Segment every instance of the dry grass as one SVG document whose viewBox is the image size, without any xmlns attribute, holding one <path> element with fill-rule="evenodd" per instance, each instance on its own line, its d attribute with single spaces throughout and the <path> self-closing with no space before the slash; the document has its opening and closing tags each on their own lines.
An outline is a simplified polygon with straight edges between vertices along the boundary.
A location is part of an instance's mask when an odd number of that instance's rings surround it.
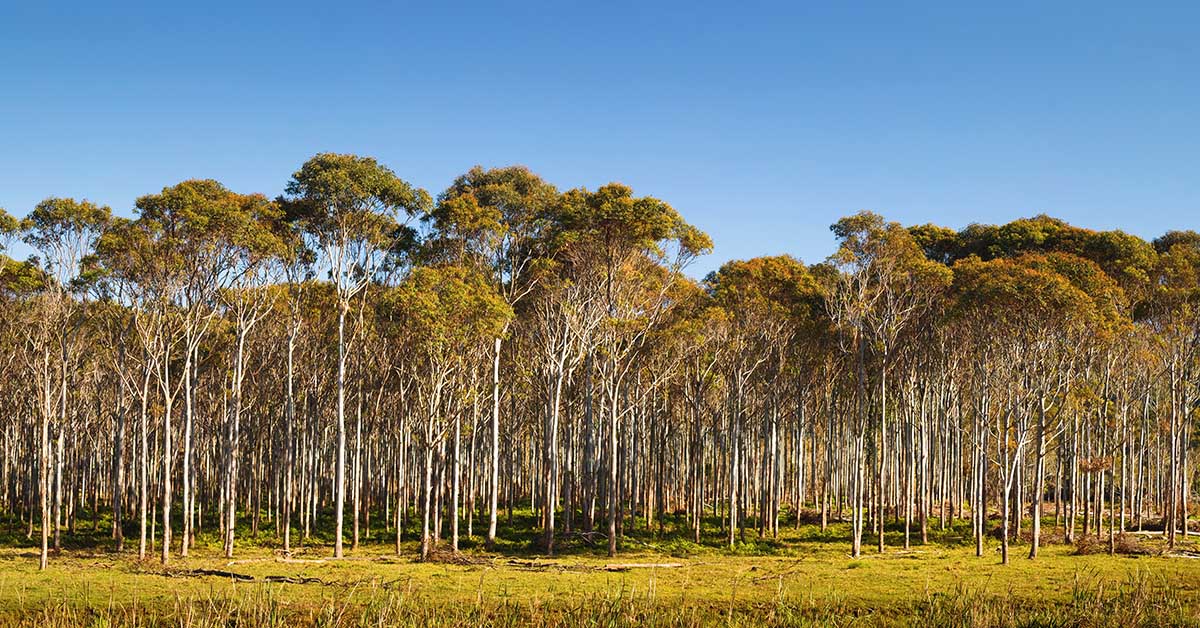
<svg viewBox="0 0 1200 628">
<path fill-rule="evenodd" d="M 1109 556 L 1105 537 L 1099 553 L 1079 552 L 1077 547 L 1050 543 L 1033 562 L 1016 553 L 1010 565 L 1000 565 L 994 541 L 981 559 L 958 530 L 939 531 L 933 544 L 849 559 L 843 530 L 804 525 L 784 531 L 783 538 L 758 540 L 751 535 L 734 550 L 649 537 L 628 544 L 620 563 L 681 563 L 681 568 L 607 571 L 608 558 L 588 551 L 552 558 L 526 552 L 494 554 L 475 549 L 423 563 L 413 560 L 415 546 L 404 556 L 392 556 L 386 543 L 366 544 L 345 560 L 332 560 L 321 545 L 296 553 L 302 560 L 284 559 L 265 544 L 246 544 L 232 563 L 222 558 L 218 547 L 203 546 L 190 559 L 175 559 L 169 568 L 92 548 L 73 550 L 52 558 L 49 570 L 37 572 L 36 556 L 27 549 L 0 549 L 0 626 L 447 626 L 632 626 L 803 626 L 807 625 L 1056 626 L 1200 626 L 1200 562 L 1158 555 L 1156 541 L 1128 536 L 1117 540 L 1124 555 Z"/>
</svg>

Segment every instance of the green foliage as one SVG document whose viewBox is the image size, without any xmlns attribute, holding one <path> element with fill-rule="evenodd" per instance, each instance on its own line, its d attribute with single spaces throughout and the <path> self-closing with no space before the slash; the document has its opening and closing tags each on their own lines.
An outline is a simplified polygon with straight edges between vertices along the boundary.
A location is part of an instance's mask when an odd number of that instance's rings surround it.
<svg viewBox="0 0 1200 628">
<path fill-rule="evenodd" d="M 790 350 L 798 343 L 811 345 L 819 342 L 826 328 L 824 312 L 824 292 L 805 265 L 790 256 L 775 256 L 728 262 L 706 279 L 705 283 L 713 303 L 724 312 L 723 320 L 735 331 L 731 343 L 762 343 L 749 353 L 757 355 Z M 736 344 L 735 351 L 746 351 L 750 345 Z M 747 333 L 758 339 L 746 338 Z"/>
<path fill-rule="evenodd" d="M 1156 240 L 1156 246 L 1170 246 L 1161 251 L 1155 271 L 1153 285 L 1153 298 L 1141 308 L 1141 315 L 1162 321 L 1172 320 L 1179 321 L 1194 316 L 1200 303 L 1200 241 L 1193 241 L 1191 238 L 1173 231 L 1165 241 Z"/>
<path fill-rule="evenodd" d="M 492 264 L 500 280 L 522 275 L 524 262 L 542 246 L 542 232 L 548 221 L 548 216 L 558 199 L 557 189 L 523 166 L 513 166 L 486 170 L 478 165 L 456 179 L 439 197 L 437 204 L 427 218 L 434 226 L 436 237 L 432 244 L 436 254 L 474 255 L 479 257 L 482 264 Z"/>
<path fill-rule="evenodd" d="M 592 192 L 582 188 L 570 190 L 564 194 L 555 210 L 555 227 L 560 247 L 581 243 L 595 246 L 602 256 L 620 257 L 632 251 L 641 251 L 660 258 L 666 255 L 665 247 L 672 243 L 677 245 L 679 257 L 689 258 L 711 251 L 712 243 L 706 234 L 685 222 L 675 209 L 663 201 L 652 197 L 635 197 L 630 187 L 617 183 L 610 183 Z"/>
<path fill-rule="evenodd" d="M 1100 232 L 1092 234 L 1086 239 L 1083 249 L 1082 256 L 1094 262 L 1116 282 L 1135 297 L 1141 296 L 1140 292 L 1150 281 L 1157 262 L 1156 249 L 1139 237 L 1117 230 Z"/>
<path fill-rule="evenodd" d="M 441 359 L 464 354 L 472 344 L 497 336 L 512 315 L 512 310 L 497 293 L 485 277 L 475 270 L 460 266 L 445 265 L 418 267 L 396 288 L 388 293 L 387 302 L 404 333 L 427 355 Z"/>
<path fill-rule="evenodd" d="M 74 285 L 81 276 L 87 277 L 85 260 L 90 254 L 95 241 L 106 227 L 111 217 L 111 209 L 85 200 L 80 202 L 70 198 L 52 198 L 40 202 L 21 224 L 25 242 L 44 254 L 42 260 L 50 278 L 64 288 L 79 287 Z"/>
<path fill-rule="evenodd" d="M 285 190 L 291 197 L 285 205 L 287 219 L 298 223 L 323 246 L 345 247 L 359 242 L 368 243 L 378 248 L 388 249 L 399 234 L 401 216 L 427 213 L 432 202 L 428 193 L 412 186 L 372 158 L 345 154 L 321 153 L 308 160 L 293 175 Z"/>
<path fill-rule="evenodd" d="M 106 206 L 101 206 L 86 200 L 80 202 L 70 198 L 55 198 L 51 197 L 40 202 L 25 220 L 22 226 L 26 232 L 25 240 L 30 245 L 39 248 L 49 248 L 80 233 L 99 230 L 103 228 L 111 216 L 111 210 Z"/>
<path fill-rule="evenodd" d="M 957 258 L 960 253 L 962 246 L 958 233 L 949 228 L 928 223 L 923 225 L 909 227 L 908 229 L 913 239 L 921 248 L 928 259 L 949 265 Z"/>
<path fill-rule="evenodd" d="M 27 297 L 46 289 L 52 280 L 35 261 L 25 261 L 17 262 L 0 254 L 0 289 L 10 297 Z"/>
<path fill-rule="evenodd" d="M 1110 331 L 1123 320 L 1122 313 L 1125 303 L 1125 294 L 1114 278 L 1103 270 L 1100 265 L 1090 260 L 1066 253 L 1053 252 L 1044 256 L 1025 256 L 1022 260 L 1030 266 L 1048 269 L 1066 278 L 1071 285 L 1087 296 L 1088 302 L 1084 316 L 1092 317 L 1098 331 Z M 1066 310 L 1061 314 L 1069 314 L 1071 310 Z"/>
<path fill-rule="evenodd" d="M 876 283 L 870 289 L 879 290 L 907 285 L 908 287 L 923 286 L 933 289 L 943 287 L 950 282 L 951 273 L 940 264 L 930 261 L 913 235 L 898 223 L 886 221 L 877 214 L 865 211 L 842 219 L 830 227 L 841 244 L 829 260 L 846 272 L 870 271 L 864 275 Z"/>
<path fill-rule="evenodd" d="M 954 267 L 954 282 L 955 306 L 959 314 L 973 316 L 991 326 L 1015 332 L 1042 325 L 1052 325 L 1059 321 L 1068 322 L 1077 318 L 1094 315 L 1091 298 L 1054 269 L 1045 256 L 1026 256 L 1015 260 L 1002 258 L 985 261 L 973 257 L 956 263 Z"/>
<path fill-rule="evenodd" d="M 879 215 L 865 211 L 842 219 L 830 227 L 841 243 L 839 248 L 827 261 L 827 267 L 814 274 L 824 280 L 829 296 L 826 310 L 845 351 L 868 343 L 885 363 L 890 360 L 902 335 L 910 329 L 914 320 L 931 310 L 952 280 L 952 272 L 942 264 L 928 259 L 911 232 L 895 222 L 887 222 Z"/>
<path fill-rule="evenodd" d="M 0 244 L 5 239 L 10 238 L 18 232 L 21 226 L 21 222 L 10 214 L 4 208 L 0 207 Z"/>
<path fill-rule="evenodd" d="M 193 304 L 246 277 L 263 264 L 288 257 L 294 249 L 282 224 L 283 214 L 278 204 L 259 194 L 237 194 L 215 180 L 189 180 L 163 189 L 160 193 L 142 196 L 135 201 L 139 216 L 133 220 L 112 219 L 96 246 L 97 256 L 88 269 L 88 277 L 98 282 L 116 278 L 138 287 L 145 298 L 173 302 L 182 297 L 185 304 Z"/>
<path fill-rule="evenodd" d="M 1020 219 L 1003 225 L 970 225 L 959 234 L 961 248 L 955 258 L 959 259 L 972 255 L 988 260 L 1003 257 L 1013 257 L 1024 253 L 1054 250 L 1080 254 L 1087 231 L 1071 226 L 1059 219 L 1042 214 L 1031 218 Z"/>
<path fill-rule="evenodd" d="M 1128 316 L 1135 309 L 1144 307 L 1147 300 L 1153 297 L 1151 287 L 1159 263 L 1158 256 L 1176 242 L 1193 242 L 1186 232 L 1172 232 L 1150 244 L 1140 238 L 1121 231 L 1094 231 L 1073 226 L 1061 220 L 1043 214 L 1030 218 L 1024 218 L 1002 225 L 973 224 L 959 232 L 929 224 L 908 228 L 928 259 L 947 265 L 973 257 L 986 261 L 1034 254 L 1072 256 L 1092 261 L 1120 287 L 1120 293 L 1112 296 L 1112 306 Z"/>
<path fill-rule="evenodd" d="M 805 265 L 792 257 L 782 256 L 753 258 L 749 260 L 728 262 L 706 279 L 707 286 L 717 303 L 735 313 L 741 313 L 748 309 L 759 308 L 775 311 L 780 315 L 800 319 L 810 318 L 819 313 L 821 305 L 821 289 Z"/>
<path fill-rule="evenodd" d="M 1167 253 L 1173 248 L 1178 245 L 1188 248 L 1200 250 L 1200 234 L 1192 230 L 1171 230 L 1153 241 L 1152 245 L 1158 253 Z"/>
</svg>

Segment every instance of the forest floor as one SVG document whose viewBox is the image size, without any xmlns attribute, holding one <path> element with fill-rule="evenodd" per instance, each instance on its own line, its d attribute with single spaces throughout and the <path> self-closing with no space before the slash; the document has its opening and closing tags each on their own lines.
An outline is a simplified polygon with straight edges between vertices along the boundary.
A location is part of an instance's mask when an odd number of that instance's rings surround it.
<svg viewBox="0 0 1200 628">
<path fill-rule="evenodd" d="M 1126 537 L 1119 548 L 1132 554 L 1107 555 L 1107 541 L 1065 545 L 1051 530 L 1038 560 L 1027 559 L 1028 544 L 1014 543 L 1009 565 L 1000 565 L 998 541 L 989 539 L 983 557 L 976 557 L 966 523 L 946 531 L 932 530 L 930 543 L 902 550 L 902 535 L 889 528 L 889 547 L 880 555 L 866 539 L 862 558 L 849 557 L 848 527 L 837 523 L 824 532 L 814 525 L 782 528 L 779 539 L 759 539 L 752 528 L 733 550 L 722 546 L 714 521 L 707 546 L 634 529 L 615 559 L 578 538 L 567 538 L 558 557 L 539 555 L 533 547 L 532 520 L 516 522 L 506 538 L 517 538 L 491 552 L 472 546 L 457 555 L 439 551 L 434 562 L 417 562 L 415 542 L 404 543 L 401 556 L 394 555 L 393 537 L 378 534 L 338 561 L 323 540 L 310 541 L 286 558 L 277 550 L 272 529 L 255 540 L 244 535 L 232 561 L 223 557 L 218 539 L 202 535 L 192 556 L 161 566 L 155 553 L 139 563 L 134 552 L 112 553 L 107 533 L 80 533 L 51 557 L 48 570 L 38 571 L 36 550 L 23 534 L 0 537 L 0 625 L 61 626 L 122 625 L 226 626 L 235 625 L 756 625 L 1200 625 L 1200 537 L 1192 536 L 1169 555 L 1153 536 Z"/>
</svg>

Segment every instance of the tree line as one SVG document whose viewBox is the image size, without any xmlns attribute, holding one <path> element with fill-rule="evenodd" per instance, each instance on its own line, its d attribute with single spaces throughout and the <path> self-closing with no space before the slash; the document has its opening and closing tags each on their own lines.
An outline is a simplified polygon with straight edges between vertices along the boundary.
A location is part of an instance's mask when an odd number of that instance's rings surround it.
<svg viewBox="0 0 1200 628">
<path fill-rule="evenodd" d="M 0 266 L 0 429 L 4 439 L 0 502 L 6 527 L 40 535 L 40 566 L 80 527 L 106 524 L 117 552 L 136 536 L 138 558 L 186 556 L 206 529 L 232 558 L 237 534 L 272 533 L 283 553 L 329 532 L 336 558 L 369 539 L 392 538 L 399 554 L 406 527 L 417 528 L 421 559 L 475 536 L 494 548 L 500 519 L 527 507 L 536 515 L 538 549 L 551 554 L 567 539 L 618 551 L 628 530 L 683 530 L 696 543 L 779 535 L 780 526 L 847 521 L 852 555 L 871 545 L 926 543 L 931 530 L 969 521 L 979 556 L 989 535 L 998 538 L 1004 563 L 1012 539 L 1026 535 L 1035 558 L 1048 512 L 1067 541 L 1140 529 L 1162 529 L 1169 545 L 1186 535 L 1200 389 L 1200 233 L 1173 230 L 1149 243 L 1125 232 L 1087 230 L 1044 215 L 1000 225 L 906 227 L 865 211 L 833 224 L 838 250 L 811 266 L 787 255 L 728 262 L 699 282 L 685 272 L 713 243 L 666 202 L 618 184 L 561 191 L 524 167 L 472 168 L 434 198 L 369 157 L 321 153 L 301 165 L 278 198 L 233 192 L 214 180 L 189 180 L 137 199 L 132 219 L 86 200 L 47 198 L 19 220 L 0 210 L 0 233 L 35 250 L 25 262 L 4 257 Z"/>
</svg>

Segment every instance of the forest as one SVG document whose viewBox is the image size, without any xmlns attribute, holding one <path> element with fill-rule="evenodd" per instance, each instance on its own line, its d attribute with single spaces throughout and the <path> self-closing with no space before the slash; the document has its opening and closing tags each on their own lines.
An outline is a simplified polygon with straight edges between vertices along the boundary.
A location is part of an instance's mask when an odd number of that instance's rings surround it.
<svg viewBox="0 0 1200 628">
<path fill-rule="evenodd" d="M 784 254 L 728 262 L 699 281 L 688 270 L 713 242 L 666 202 L 618 183 L 563 191 L 524 167 L 472 168 L 436 195 L 415 187 L 372 158 L 326 153 L 302 163 L 278 198 L 228 189 L 214 180 L 188 180 L 138 198 L 129 219 L 91 201 L 49 197 L 18 219 L 4 212 L 0 224 L 10 253 L 18 241 L 33 253 L 24 262 L 5 256 L 0 269 L 0 431 L 0 524 L 44 569 L 85 530 L 102 530 L 108 550 L 168 565 L 210 538 L 233 560 L 249 535 L 286 557 L 314 543 L 330 558 L 352 556 L 369 543 L 425 561 L 512 546 L 515 510 L 523 549 L 548 557 L 577 547 L 619 556 L 635 533 L 733 549 L 805 524 L 832 531 L 851 558 L 924 546 L 933 534 L 962 525 L 977 557 L 988 555 L 994 539 L 1002 565 L 1017 551 L 1034 560 L 1045 545 L 1092 538 L 1111 554 L 1129 535 L 1159 533 L 1166 552 L 1188 538 L 1200 387 L 1200 233 L 1173 230 L 1149 242 L 1126 232 L 1089 230 L 1042 214 L 1001 225 L 905 226 L 865 211 L 834 222 L 835 254 L 810 264 Z"/>
</svg>

